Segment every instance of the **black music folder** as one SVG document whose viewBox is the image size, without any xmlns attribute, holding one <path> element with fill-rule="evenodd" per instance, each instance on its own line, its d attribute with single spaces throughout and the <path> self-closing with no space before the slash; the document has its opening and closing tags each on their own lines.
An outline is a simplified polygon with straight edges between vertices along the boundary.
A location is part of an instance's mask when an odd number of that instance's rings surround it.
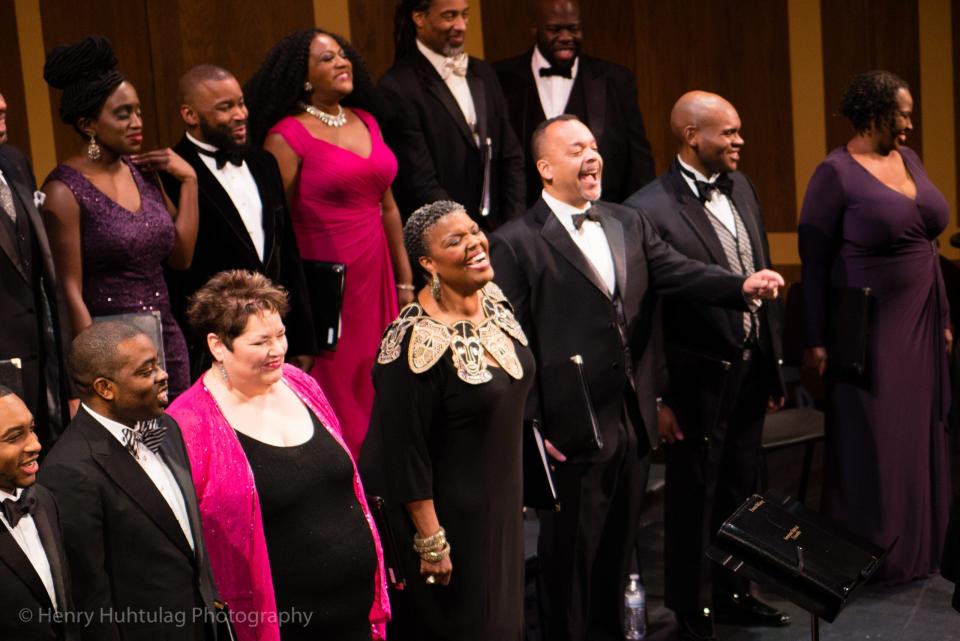
<svg viewBox="0 0 960 641">
<path fill-rule="evenodd" d="M 875 305 L 875 299 L 870 288 L 841 287 L 833 289 L 829 303 L 827 328 L 826 345 L 828 359 L 827 366 L 831 374 L 845 380 L 862 380 L 869 376 L 869 367 L 870 361 L 869 344 Z"/>
<path fill-rule="evenodd" d="M 309 294 L 318 345 L 322 350 L 335 351 L 341 334 L 342 322 L 341 317 L 344 293 L 346 265 L 341 263 L 318 261 L 304 259 L 302 263 Z"/>
<path fill-rule="evenodd" d="M 386 578 L 388 585 L 395 590 L 401 591 L 405 589 L 406 583 L 400 562 L 399 549 L 390 522 L 389 515 L 386 508 L 386 502 L 382 497 L 368 494 L 366 499 L 380 537 L 383 552 Z"/>
<path fill-rule="evenodd" d="M 563 378 L 569 383 L 561 389 L 544 392 L 544 434 L 559 451 L 569 458 L 603 449 L 603 441 L 596 415 L 592 403 L 581 354 L 574 354 L 563 366 Z"/>
<path fill-rule="evenodd" d="M 554 481 L 549 459 L 544 445 L 544 441 L 537 419 L 523 421 L 523 506 L 530 508 L 560 511 L 560 503 Z"/>
</svg>

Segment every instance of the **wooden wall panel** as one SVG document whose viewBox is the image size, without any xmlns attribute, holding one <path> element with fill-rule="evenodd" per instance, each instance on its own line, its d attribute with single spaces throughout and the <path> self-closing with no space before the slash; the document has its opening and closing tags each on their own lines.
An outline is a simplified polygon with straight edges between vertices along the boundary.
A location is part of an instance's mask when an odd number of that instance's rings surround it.
<svg viewBox="0 0 960 641">
<path fill-rule="evenodd" d="M 669 131 L 669 113 L 676 99 L 690 89 L 701 89 L 716 92 L 731 101 L 737 108 L 742 121 L 742 135 L 746 142 L 740 167 L 754 182 L 760 197 L 768 232 L 795 231 L 796 211 L 790 72 L 786 0 L 674 0 L 667 2 L 645 0 L 636 4 L 634 38 L 620 43 L 625 48 L 635 46 L 635 63 L 640 103 L 659 172 L 665 169 L 675 153 L 676 144 Z"/>
<path fill-rule="evenodd" d="M 271 2 L 256 0 L 174 0 L 147 0 L 149 39 L 158 50 L 152 62 L 155 82 L 157 126 L 160 144 L 173 145 L 182 135 L 183 127 L 178 111 L 177 86 L 180 75 L 194 65 L 204 63 L 216 64 L 232 72 L 242 84 L 257 70 L 269 50 L 286 35 L 314 26 L 313 0 L 275 0 Z"/>
<path fill-rule="evenodd" d="M 951 14 L 952 48 L 954 76 L 953 83 L 954 107 L 954 118 L 956 135 L 960 136 L 960 100 L 960 80 L 957 76 L 957 70 L 960 70 L 960 0 L 951 0 Z M 960 192 L 960 143 L 955 148 L 956 158 L 956 184 Z M 960 223 L 960 210 L 954 212 L 954 220 Z"/>
<path fill-rule="evenodd" d="M 28 128 L 24 86 L 14 2 L 0 2 L 0 58 L 3 62 L 0 66 L 0 92 L 4 97 L 8 107 L 7 120 L 8 142 L 30 157 L 30 140 Z"/>
<path fill-rule="evenodd" d="M 395 2 L 384 0 L 349 0 L 351 42 L 360 53 L 375 82 L 392 66 L 394 58 L 393 19 Z M 468 32 L 468 38 L 472 35 Z"/>
<path fill-rule="evenodd" d="M 56 46 L 73 43 L 91 34 L 110 37 L 119 62 L 118 68 L 136 88 L 142 105 L 144 118 L 144 148 L 149 149 L 158 145 L 158 122 L 152 68 L 153 60 L 160 56 L 164 43 L 153 43 L 149 37 L 146 0 L 128 0 L 122 3 L 111 0 L 73 0 L 68 11 L 60 0 L 40 0 L 44 46 L 48 52 Z M 52 110 L 54 115 L 54 133 L 58 160 L 62 160 L 77 152 L 84 145 L 81 138 L 70 126 L 60 122 L 58 108 L 60 91 L 51 89 L 50 93 Z M 41 78 L 27 80 L 43 83 Z"/>
<path fill-rule="evenodd" d="M 825 106 L 827 116 L 827 144 L 829 150 L 845 144 L 854 132 L 847 121 L 836 112 L 845 87 L 857 73 L 874 69 L 886 69 L 904 78 L 910 86 L 915 103 L 913 123 L 914 129 L 907 144 L 922 156 L 921 134 L 923 105 L 919 73 L 920 58 L 919 51 L 918 0 L 821 0 Z"/>
</svg>

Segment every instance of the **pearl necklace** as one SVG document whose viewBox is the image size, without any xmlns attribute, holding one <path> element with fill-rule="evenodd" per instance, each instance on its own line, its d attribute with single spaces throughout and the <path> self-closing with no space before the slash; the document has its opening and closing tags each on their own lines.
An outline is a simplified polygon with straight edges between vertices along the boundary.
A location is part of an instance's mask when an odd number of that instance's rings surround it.
<svg viewBox="0 0 960 641">
<path fill-rule="evenodd" d="M 311 105 L 301 102 L 298 104 L 305 112 L 316 118 L 326 125 L 333 128 L 338 128 L 344 126 L 347 120 L 343 107 L 338 104 L 338 113 L 334 115 L 325 112 Z"/>
</svg>

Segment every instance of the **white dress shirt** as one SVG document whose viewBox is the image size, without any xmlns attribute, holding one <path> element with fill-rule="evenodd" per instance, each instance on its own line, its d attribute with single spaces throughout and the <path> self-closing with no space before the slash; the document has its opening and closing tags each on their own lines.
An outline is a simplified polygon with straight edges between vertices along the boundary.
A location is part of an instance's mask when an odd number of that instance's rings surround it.
<svg viewBox="0 0 960 641">
<path fill-rule="evenodd" d="M 416 43 L 419 50 L 443 78 L 446 74 L 444 81 L 456 100 L 467 124 L 473 135 L 475 141 L 479 147 L 479 135 L 477 131 L 477 119 L 474 101 L 466 77 L 453 73 L 445 74 L 444 64 L 447 58 L 429 48 L 417 38 Z"/>
<path fill-rule="evenodd" d="M 571 78 L 565 78 L 561 76 L 552 76 L 542 77 L 538 71 L 542 68 L 548 68 L 552 66 L 535 45 L 533 52 L 531 63 L 532 70 L 541 104 L 545 117 L 549 119 L 564 113 L 577 75 L 579 63 L 579 55 L 571 67 Z"/>
<path fill-rule="evenodd" d="M 37 528 L 32 515 L 27 514 L 21 517 L 15 528 L 11 528 L 2 510 L 0 510 L 0 519 L 24 553 L 39 576 L 55 608 L 59 607 L 56 600 L 53 577 L 48 558 L 41 542 Z M 14 495 L 0 489 L 0 502 L 9 499 L 18 500 L 23 491 L 22 487 L 17 489 Z"/>
<path fill-rule="evenodd" d="M 584 208 L 576 208 L 559 200 L 543 190 L 541 196 L 545 202 L 570 235 L 572 239 L 601 277 L 611 295 L 615 292 L 616 286 L 615 270 L 611 251 L 605 234 L 600 223 L 586 218 L 578 231 L 575 227 L 572 218 L 573 214 L 585 213 L 590 208 L 590 204 Z"/>
<path fill-rule="evenodd" d="M 179 524 L 190 547 L 194 550 L 194 541 L 184 498 L 176 479 L 162 457 L 145 446 L 141 446 L 135 459 L 150 479 L 165 500 Z M 129 429 L 120 423 L 98 414 L 82 403 L 83 408 L 125 447 L 124 430 Z"/>
<path fill-rule="evenodd" d="M 731 234 L 736 239 L 737 233 L 733 210 L 727 196 L 715 188 L 710 194 L 710 199 L 703 203 L 708 212 L 716 218 Z M 705 182 L 714 182 L 720 174 L 715 174 L 708 179 L 696 169 L 686 163 L 678 157 L 678 162 L 683 168 L 693 174 L 697 180 Z M 693 192 L 695 196 L 699 197 L 699 193 L 694 180 L 687 175 L 681 172 L 684 179 Z"/>
<path fill-rule="evenodd" d="M 233 203 L 242 220 L 260 259 L 263 260 L 265 248 L 265 235 L 263 223 L 262 206 L 259 189 L 245 160 L 239 167 L 228 162 L 222 168 L 217 169 L 216 158 L 200 153 L 200 159 L 222 186 Z M 187 133 L 186 136 L 190 142 L 200 148 L 213 153 L 217 152 L 217 147 L 204 143 Z"/>
</svg>

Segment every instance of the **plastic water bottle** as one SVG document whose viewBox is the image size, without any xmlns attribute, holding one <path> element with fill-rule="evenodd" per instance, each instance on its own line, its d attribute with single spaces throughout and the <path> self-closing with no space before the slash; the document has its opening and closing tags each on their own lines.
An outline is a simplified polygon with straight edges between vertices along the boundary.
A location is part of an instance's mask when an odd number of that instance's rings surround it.
<svg viewBox="0 0 960 641">
<path fill-rule="evenodd" d="M 628 641 L 636 641 L 645 639 L 646 631 L 645 591 L 638 574 L 630 574 L 628 584 L 624 594 L 625 607 L 624 612 L 624 639 Z"/>
</svg>

